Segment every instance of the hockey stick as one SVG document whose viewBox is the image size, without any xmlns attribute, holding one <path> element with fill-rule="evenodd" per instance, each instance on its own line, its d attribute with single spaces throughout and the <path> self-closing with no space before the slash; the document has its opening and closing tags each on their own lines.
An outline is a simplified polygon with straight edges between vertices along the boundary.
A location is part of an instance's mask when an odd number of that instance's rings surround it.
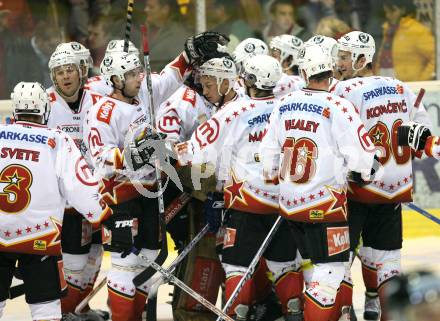
<svg viewBox="0 0 440 321">
<path fill-rule="evenodd" d="M 184 192 L 171 202 L 167 207 L 165 212 L 166 222 L 167 223 L 172 220 L 189 201 L 192 197 L 187 193 Z M 80 313 L 84 308 L 90 301 L 99 291 L 105 284 L 106 276 L 79 304 L 75 309 L 75 313 Z M 24 294 L 24 286 L 25 285 L 21 284 L 10 288 L 10 300 L 21 295 Z"/>
<path fill-rule="evenodd" d="M 155 261 L 157 263 L 161 265 L 164 263 L 168 255 L 168 250 L 166 232 L 166 225 L 164 215 L 164 210 L 163 191 L 162 180 L 160 171 L 160 167 L 158 163 L 159 160 L 156 157 L 155 162 L 156 177 L 158 186 L 159 197 L 158 195 L 159 209 L 159 217 L 160 227 L 162 235 L 162 246 L 159 254 Z M 152 88 L 151 75 L 151 70 L 149 60 L 149 51 L 146 26 L 142 24 L 141 30 L 142 32 L 143 42 L 144 62 L 146 70 L 146 78 L 147 86 L 149 93 L 149 113 L 151 125 L 154 127 L 154 120 L 155 120 L 153 104 Z M 133 279 L 134 286 L 139 286 L 148 280 L 144 277 L 151 274 L 151 269 L 147 268 Z"/>
<path fill-rule="evenodd" d="M 166 267 L 166 271 L 171 274 L 175 271 L 176 268 L 185 258 L 194 247 L 203 237 L 209 229 L 209 225 L 207 223 L 202 229 L 190 242 L 175 259 L 167 269 Z M 154 282 L 150 288 L 149 295 L 149 299 L 156 296 L 159 286 L 169 281 L 166 277 L 162 276 Z M 149 279 L 154 275 L 152 275 L 147 278 Z"/>
<path fill-rule="evenodd" d="M 25 292 L 24 283 L 21 283 L 21 284 L 14 286 L 9 289 L 9 296 L 8 298 L 12 300 L 24 294 Z"/>
<path fill-rule="evenodd" d="M 171 283 L 178 287 L 196 300 L 218 316 L 218 320 L 234 321 L 234 320 L 213 304 L 208 300 L 192 289 L 182 281 L 172 274 L 168 272 L 165 268 L 153 261 L 148 260 L 148 258 L 141 253 L 138 253 L 139 257 L 147 262 L 154 269 L 170 280 Z"/>
<path fill-rule="evenodd" d="M 160 266 L 164 263 L 168 255 L 168 248 L 166 232 L 166 224 L 164 214 L 164 206 L 162 177 L 160 169 L 160 163 L 158 157 L 155 160 L 155 170 L 158 189 L 159 216 L 160 230 L 162 234 L 161 237 L 162 244 L 160 252 L 154 263 L 158 264 Z M 153 95 L 151 73 L 151 68 L 149 58 L 149 46 L 147 36 L 147 30 L 146 25 L 142 25 L 141 28 L 142 35 L 144 64 L 146 71 L 146 80 L 149 97 L 149 110 L 150 124 L 154 129 L 155 121 Z M 149 298 L 147 305 L 147 311 L 146 311 L 148 320 L 152 321 L 156 321 L 157 315 L 157 297 Z M 151 265 L 133 279 L 134 286 L 139 286 L 148 280 L 144 277 L 151 274 Z"/>
<path fill-rule="evenodd" d="M 75 309 L 75 313 L 80 314 L 90 301 L 100 290 L 107 282 L 107 277 L 104 277 L 94 289 L 79 303 Z"/>
<path fill-rule="evenodd" d="M 415 203 L 405 203 L 406 206 L 424 216 L 434 222 L 438 224 L 440 224 L 440 219 L 414 204 Z"/>
<path fill-rule="evenodd" d="M 127 11 L 127 15 L 125 33 L 124 42 L 124 46 L 123 51 L 128 53 L 129 43 L 131 30 L 132 24 L 132 18 L 134 6 L 134 0 L 128 0 Z"/>
<path fill-rule="evenodd" d="M 258 250 L 248 268 L 245 273 L 228 300 L 223 308 L 223 312 L 227 314 L 228 310 L 237 297 L 241 290 L 247 280 L 251 278 L 258 263 L 261 257 L 270 243 L 270 242 L 278 229 L 283 220 L 283 219 L 280 215 L 268 233 L 262 244 Z M 215 321 L 221 321 L 220 317 Z"/>
</svg>

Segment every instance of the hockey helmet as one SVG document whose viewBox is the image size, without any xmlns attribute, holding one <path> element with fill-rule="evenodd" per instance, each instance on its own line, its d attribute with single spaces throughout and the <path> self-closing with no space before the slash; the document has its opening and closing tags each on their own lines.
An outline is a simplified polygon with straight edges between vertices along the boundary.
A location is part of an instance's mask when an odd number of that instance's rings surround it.
<svg viewBox="0 0 440 321">
<path fill-rule="evenodd" d="M 46 124 L 49 116 L 51 107 L 49 102 L 49 98 L 47 92 L 41 84 L 37 82 L 20 82 L 15 86 L 11 95 L 14 120 L 17 115 L 35 115 L 42 116 L 42 120 L 43 124 Z"/>
<path fill-rule="evenodd" d="M 106 55 L 110 53 L 117 52 L 124 52 L 124 40 L 111 40 L 108 44 L 106 50 Z M 130 41 L 129 42 L 128 53 L 131 54 L 133 54 L 139 57 L 139 51 L 134 44 Z"/>
<path fill-rule="evenodd" d="M 112 76 L 117 76 L 123 83 L 125 80 L 125 74 L 128 72 L 138 68 L 142 68 L 142 66 L 139 59 L 136 55 L 123 52 L 113 52 L 106 55 L 101 63 L 100 68 L 101 73 L 108 85 L 113 86 L 113 84 L 111 80 Z"/>
<path fill-rule="evenodd" d="M 270 90 L 274 88 L 280 79 L 282 75 L 282 71 L 281 66 L 278 60 L 273 57 L 266 55 L 255 55 L 257 56 L 251 57 L 244 62 L 244 70 L 243 77 L 245 81 L 246 86 L 250 87 L 254 85 L 257 88 L 263 90 Z"/>
<path fill-rule="evenodd" d="M 333 58 L 334 64 L 335 65 L 337 60 L 338 48 L 338 42 L 333 38 L 321 35 L 315 35 L 306 41 L 305 46 L 315 44 L 319 45 L 325 49 L 331 56 Z"/>
<path fill-rule="evenodd" d="M 250 57 L 260 54 L 268 55 L 269 51 L 268 47 L 265 42 L 259 39 L 255 38 L 247 38 L 240 42 L 232 53 L 232 57 L 237 67 L 239 75 L 242 71 L 242 65 L 245 60 Z"/>
<path fill-rule="evenodd" d="M 89 68 L 93 66 L 93 60 L 90 54 L 90 51 L 85 46 L 78 42 L 70 42 L 68 43 L 62 43 L 58 45 L 55 51 L 69 50 L 73 51 L 77 58 L 78 63 L 81 67 L 81 75 L 83 78 L 87 78 Z"/>
<path fill-rule="evenodd" d="M 220 96 L 223 96 L 220 92 L 220 85 L 225 78 L 229 81 L 229 87 L 225 95 L 232 89 L 236 80 L 237 76 L 237 72 L 236 67 L 234 63 L 230 58 L 226 57 L 220 58 L 214 58 L 209 60 L 199 67 L 198 72 L 200 77 L 205 76 L 210 76 L 216 78 L 217 82 L 217 89 Z"/>
<path fill-rule="evenodd" d="M 358 70 L 364 68 L 366 64 L 371 63 L 373 59 L 375 52 L 375 42 L 373 37 L 369 34 L 359 31 L 352 31 L 339 38 L 338 41 L 339 50 L 344 51 L 349 51 L 352 55 L 352 64 L 353 70 Z M 355 65 L 360 55 L 364 55 L 366 60 L 365 65 L 360 68 L 355 68 Z"/>
<path fill-rule="evenodd" d="M 294 57 L 293 58 L 290 64 L 287 68 L 288 69 L 292 68 L 293 66 L 298 65 L 297 56 L 298 52 L 300 51 L 304 44 L 302 40 L 296 36 L 284 34 L 284 35 L 277 36 L 273 38 L 270 43 L 270 49 L 276 49 L 280 51 L 280 63 L 282 64 L 284 60 L 290 56 Z"/>
<path fill-rule="evenodd" d="M 329 52 L 321 46 L 317 44 L 309 44 L 304 47 L 299 53 L 298 57 L 299 61 L 299 69 L 305 72 L 307 79 L 305 79 L 307 83 L 310 77 L 324 72 L 333 70 L 333 60 Z M 302 77 L 304 75 L 301 73 Z"/>
</svg>

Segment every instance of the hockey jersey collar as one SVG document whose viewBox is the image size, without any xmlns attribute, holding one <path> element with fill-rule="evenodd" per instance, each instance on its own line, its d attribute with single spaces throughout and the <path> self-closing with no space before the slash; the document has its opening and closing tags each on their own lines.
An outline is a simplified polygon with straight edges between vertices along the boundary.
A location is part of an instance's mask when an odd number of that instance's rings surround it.
<svg viewBox="0 0 440 321">
<path fill-rule="evenodd" d="M 276 97 L 273 95 L 269 95 L 271 96 L 261 97 L 253 97 L 250 99 L 255 100 L 261 101 L 268 100 L 272 100 Z"/>
</svg>

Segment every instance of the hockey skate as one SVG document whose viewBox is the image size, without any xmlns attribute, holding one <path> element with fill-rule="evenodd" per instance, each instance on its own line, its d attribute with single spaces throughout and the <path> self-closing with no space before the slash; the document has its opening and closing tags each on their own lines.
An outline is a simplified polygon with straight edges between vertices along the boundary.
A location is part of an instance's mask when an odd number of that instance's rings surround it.
<svg viewBox="0 0 440 321">
<path fill-rule="evenodd" d="M 282 316 L 281 305 L 278 300 L 275 293 L 272 291 L 269 296 L 262 301 L 255 304 L 251 306 L 248 319 L 255 321 L 272 321 L 276 320 Z"/>
<path fill-rule="evenodd" d="M 291 299 L 287 302 L 287 306 L 288 312 L 285 316 L 285 321 L 302 321 L 303 319 L 303 313 L 301 310 L 301 303 L 299 298 L 293 298 L 295 299 Z"/>
<path fill-rule="evenodd" d="M 363 314 L 364 320 L 371 321 L 376 321 L 380 319 L 380 311 L 381 311 L 379 298 L 378 295 L 369 295 L 367 292 L 365 295 L 364 316 Z"/>
<path fill-rule="evenodd" d="M 354 311 L 353 306 L 343 306 L 341 309 L 341 315 L 338 321 L 357 321 L 357 318 Z"/>
</svg>

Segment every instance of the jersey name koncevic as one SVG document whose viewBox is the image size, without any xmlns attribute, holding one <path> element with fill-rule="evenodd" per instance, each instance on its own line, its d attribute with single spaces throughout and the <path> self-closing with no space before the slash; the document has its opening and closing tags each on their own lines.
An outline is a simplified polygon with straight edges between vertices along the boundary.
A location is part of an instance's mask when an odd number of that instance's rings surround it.
<svg viewBox="0 0 440 321">
<path fill-rule="evenodd" d="M 12 125 L 0 126 L 0 252 L 8 252 L 27 253 L 43 255 L 59 255 L 61 248 L 61 232 L 64 210 L 67 201 L 79 211 L 91 223 L 98 224 L 101 219 L 111 212 L 98 196 L 98 182 L 70 136 L 59 130 L 48 129 L 44 126 L 28 123 L 18 122 Z"/>
<path fill-rule="evenodd" d="M 218 179 L 225 181 L 224 194 L 226 207 L 257 214 L 263 214 L 276 213 L 278 209 L 278 186 L 270 182 L 266 182 L 263 176 L 262 165 L 259 158 L 258 149 L 265 132 L 265 128 L 273 108 L 277 100 L 273 96 L 262 99 L 240 99 L 227 103 L 208 120 L 197 127 L 190 140 L 182 144 L 186 145 L 186 152 L 179 155 L 179 159 L 183 162 L 190 162 L 194 164 L 199 164 L 210 162 L 218 168 Z"/>
<path fill-rule="evenodd" d="M 354 200 L 366 203 L 386 203 L 407 202 L 412 200 L 413 177 L 412 172 L 411 149 L 407 147 L 401 147 L 397 145 L 397 128 L 402 124 L 411 120 L 430 125 L 428 115 L 423 105 L 414 108 L 416 96 L 407 85 L 394 78 L 371 76 L 372 77 L 355 78 L 337 83 L 333 90 L 335 94 L 351 101 L 358 112 L 373 143 L 377 146 L 382 168 L 371 183 L 361 187 L 355 183 L 350 184 L 349 197 Z"/>
<path fill-rule="evenodd" d="M 354 170 L 369 174 L 373 161 L 373 153 L 374 147 L 369 138 L 359 117 L 354 111 L 352 104 L 348 101 L 324 91 L 317 91 L 304 89 L 289 94 L 280 99 L 271 116 L 268 127 L 260 147 L 260 155 L 266 172 L 269 178 L 278 178 L 280 186 L 280 214 L 292 220 L 307 222 L 319 222 L 342 221 L 346 220 L 346 202 L 347 174 L 349 170 Z"/>
</svg>

